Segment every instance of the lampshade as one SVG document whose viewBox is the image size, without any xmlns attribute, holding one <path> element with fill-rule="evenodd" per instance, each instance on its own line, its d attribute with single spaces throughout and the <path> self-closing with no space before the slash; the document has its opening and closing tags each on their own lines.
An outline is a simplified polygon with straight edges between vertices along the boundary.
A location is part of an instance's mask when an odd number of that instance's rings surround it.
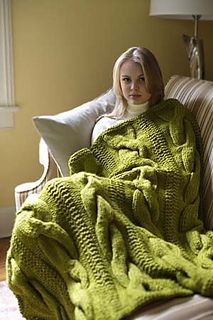
<svg viewBox="0 0 213 320">
<path fill-rule="evenodd" d="M 150 0 L 150 16 L 156 16 L 164 18 L 175 19 L 194 19 L 194 36 L 183 35 L 183 39 L 185 44 L 189 62 L 191 76 L 198 79 L 202 79 L 204 76 L 204 57 L 203 42 L 199 39 L 198 34 L 198 24 L 199 20 L 213 20 L 213 0 Z"/>
<path fill-rule="evenodd" d="M 200 19 L 207 20 L 213 20 L 213 0 L 151 0 L 150 3 L 150 16 L 158 16 L 163 18 L 184 19 L 193 19 L 193 15 L 197 15 L 201 16 Z"/>
</svg>

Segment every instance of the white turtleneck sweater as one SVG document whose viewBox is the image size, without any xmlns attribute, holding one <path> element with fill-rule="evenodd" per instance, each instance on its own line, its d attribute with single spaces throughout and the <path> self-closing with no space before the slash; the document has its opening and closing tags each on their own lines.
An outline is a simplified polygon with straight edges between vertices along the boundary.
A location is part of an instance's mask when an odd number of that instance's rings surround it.
<svg viewBox="0 0 213 320">
<path fill-rule="evenodd" d="M 91 145 L 95 140 L 100 134 L 101 133 L 108 128 L 120 122 L 137 116 L 141 114 L 147 110 L 149 106 L 148 107 L 148 102 L 146 102 L 144 103 L 139 105 L 131 104 L 128 105 L 125 115 L 120 119 L 113 118 L 105 116 L 99 119 L 96 123 L 93 129 L 91 140 Z"/>
</svg>

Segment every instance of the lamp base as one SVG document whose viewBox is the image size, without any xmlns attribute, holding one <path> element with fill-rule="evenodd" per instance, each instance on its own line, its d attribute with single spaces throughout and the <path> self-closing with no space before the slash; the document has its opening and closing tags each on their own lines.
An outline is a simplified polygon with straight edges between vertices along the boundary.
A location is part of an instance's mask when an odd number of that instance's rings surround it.
<svg viewBox="0 0 213 320">
<path fill-rule="evenodd" d="M 187 35 L 183 34 L 183 40 L 185 44 L 189 62 L 190 66 L 190 73 L 192 78 L 201 79 L 205 78 L 204 77 L 204 58 L 203 43 L 202 41 L 195 37 L 191 37 Z"/>
</svg>

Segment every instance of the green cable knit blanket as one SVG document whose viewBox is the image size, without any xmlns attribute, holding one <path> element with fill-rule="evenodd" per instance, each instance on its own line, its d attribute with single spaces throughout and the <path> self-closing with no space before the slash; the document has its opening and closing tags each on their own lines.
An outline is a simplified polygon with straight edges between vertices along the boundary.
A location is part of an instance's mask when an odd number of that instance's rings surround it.
<svg viewBox="0 0 213 320">
<path fill-rule="evenodd" d="M 69 160 L 70 176 L 53 180 L 48 183 L 35 202 L 25 203 L 17 214 L 7 258 L 7 279 L 9 286 L 18 299 L 20 310 L 26 319 L 56 320 L 60 319 L 91 320 L 118 320 L 130 314 L 140 307 L 157 300 L 164 300 L 174 297 L 191 295 L 195 293 L 213 297 L 213 231 L 205 231 L 201 221 L 200 198 L 200 159 L 201 147 L 198 127 L 191 113 L 176 100 L 169 99 L 152 108 L 143 114 L 106 130 L 98 138 L 90 149 L 85 148 L 75 153 Z"/>
</svg>

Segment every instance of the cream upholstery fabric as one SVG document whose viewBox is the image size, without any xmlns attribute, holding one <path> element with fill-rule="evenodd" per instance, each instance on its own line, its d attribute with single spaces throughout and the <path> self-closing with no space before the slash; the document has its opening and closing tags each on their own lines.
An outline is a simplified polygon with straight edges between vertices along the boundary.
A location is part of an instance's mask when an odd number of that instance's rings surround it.
<svg viewBox="0 0 213 320">
<path fill-rule="evenodd" d="M 205 222 L 207 226 L 213 229 L 213 82 L 209 82 L 204 80 L 198 80 L 182 76 L 172 76 L 167 84 L 165 90 L 166 98 L 176 98 L 190 109 L 195 115 L 200 126 L 202 138 L 204 146 L 204 153 L 203 184 L 203 209 Z"/>
<path fill-rule="evenodd" d="M 160 302 L 153 303 L 140 309 L 134 316 L 126 319 L 127 320 L 213 320 L 213 299 L 196 295 L 189 297 L 181 297 L 172 299 L 168 301 Z"/>
</svg>

